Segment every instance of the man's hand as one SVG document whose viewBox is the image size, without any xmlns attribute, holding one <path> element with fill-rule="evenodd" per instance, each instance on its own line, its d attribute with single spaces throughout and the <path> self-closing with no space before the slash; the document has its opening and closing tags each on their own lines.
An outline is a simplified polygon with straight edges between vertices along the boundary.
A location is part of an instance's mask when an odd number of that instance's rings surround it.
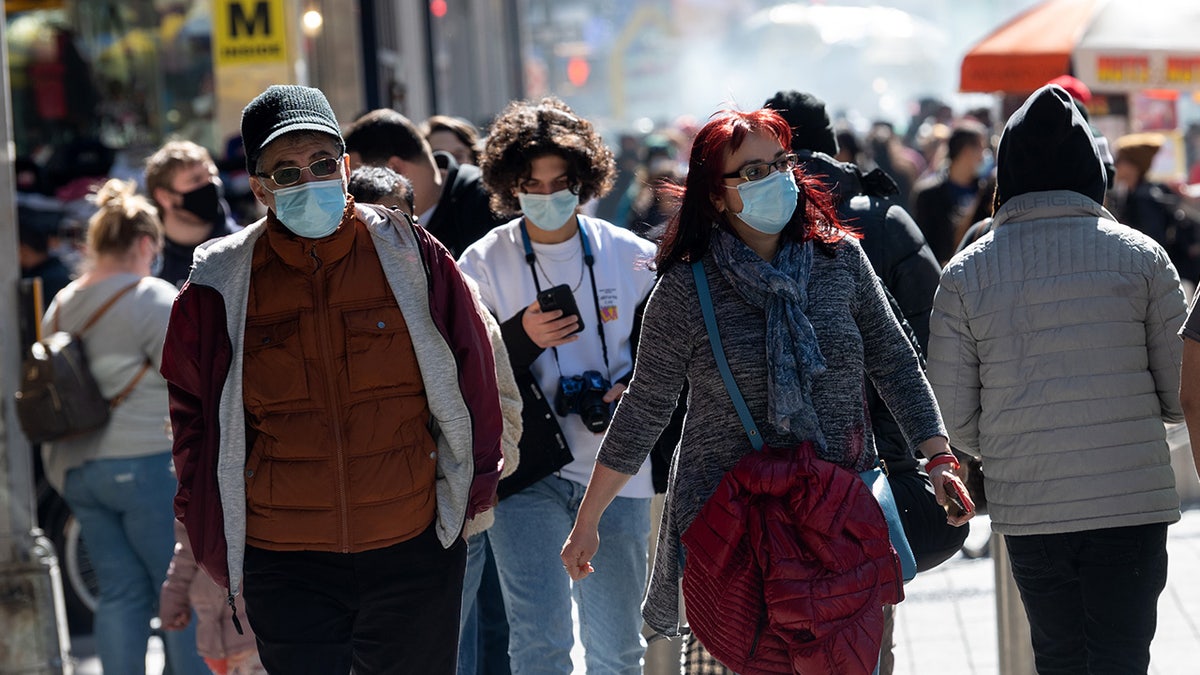
<svg viewBox="0 0 1200 675">
<path fill-rule="evenodd" d="M 611 387 L 602 398 L 603 402 L 610 404 L 619 400 L 628 387 L 625 384 L 618 382 Z"/>
<path fill-rule="evenodd" d="M 555 347 L 577 340 L 579 334 L 571 334 L 578 328 L 578 320 L 576 316 L 562 317 L 562 310 L 554 310 L 547 312 L 541 311 L 539 303 L 535 300 L 524 312 L 522 318 L 522 326 L 529 337 L 533 342 L 543 349 Z"/>
</svg>

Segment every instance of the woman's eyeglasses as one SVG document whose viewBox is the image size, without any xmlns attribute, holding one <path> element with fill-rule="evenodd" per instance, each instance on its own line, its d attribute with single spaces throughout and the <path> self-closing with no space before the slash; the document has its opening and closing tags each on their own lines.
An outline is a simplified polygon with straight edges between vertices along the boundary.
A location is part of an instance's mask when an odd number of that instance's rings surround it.
<svg viewBox="0 0 1200 675">
<path fill-rule="evenodd" d="M 723 174 L 722 178 L 730 179 L 739 177 L 747 181 L 755 181 L 765 178 L 771 174 L 773 170 L 782 172 L 795 168 L 798 162 L 798 158 L 796 154 L 789 153 L 771 162 L 749 164 L 734 172 Z"/>
<path fill-rule="evenodd" d="M 308 170 L 315 178 L 323 178 L 331 175 L 338 171 L 341 165 L 341 159 L 331 157 L 318 160 L 306 167 L 287 167 L 278 169 L 270 174 L 257 174 L 261 177 L 269 177 L 278 185 L 283 187 L 292 185 L 300 181 L 303 171 Z"/>
</svg>

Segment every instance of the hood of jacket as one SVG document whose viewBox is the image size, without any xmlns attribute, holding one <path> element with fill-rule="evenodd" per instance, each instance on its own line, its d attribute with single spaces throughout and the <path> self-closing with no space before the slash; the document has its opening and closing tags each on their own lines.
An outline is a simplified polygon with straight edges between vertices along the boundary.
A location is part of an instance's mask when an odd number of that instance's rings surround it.
<svg viewBox="0 0 1200 675">
<path fill-rule="evenodd" d="M 1025 193 L 1058 190 L 1067 190 L 1083 194 L 1099 204 L 1104 201 L 1106 178 L 1104 166 L 1089 126 L 1075 106 L 1070 95 L 1058 85 L 1047 85 L 1033 93 L 1009 119 L 1002 134 L 997 153 L 997 186 L 994 206 L 996 210 L 1011 198 Z"/>
<path fill-rule="evenodd" d="M 894 180 L 878 167 L 867 174 L 857 165 L 849 162 L 842 162 L 823 152 L 804 150 L 796 150 L 803 172 L 820 180 L 834 195 L 836 204 L 840 210 L 855 196 L 864 195 L 873 197 L 896 198 L 900 190 Z"/>
</svg>

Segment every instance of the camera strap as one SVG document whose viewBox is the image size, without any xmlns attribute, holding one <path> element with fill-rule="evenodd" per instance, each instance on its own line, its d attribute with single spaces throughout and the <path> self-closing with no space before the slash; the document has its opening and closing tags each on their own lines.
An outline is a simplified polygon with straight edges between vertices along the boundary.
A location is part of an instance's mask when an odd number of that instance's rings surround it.
<svg viewBox="0 0 1200 675">
<path fill-rule="evenodd" d="M 609 360 L 602 317 L 594 271 L 594 264 L 595 260 L 583 221 L 576 216 L 577 222 L 577 230 L 580 238 L 585 264 L 588 270 L 591 283 L 594 309 L 595 309 L 597 331 L 601 342 L 603 359 L 608 379 L 613 380 Z M 525 254 L 526 261 L 529 266 L 534 283 L 536 292 L 540 294 L 542 290 L 539 282 L 536 266 L 536 256 L 527 230 L 526 219 L 522 218 L 520 228 Z M 561 377 L 562 373 L 556 346 L 551 348 Z"/>
</svg>

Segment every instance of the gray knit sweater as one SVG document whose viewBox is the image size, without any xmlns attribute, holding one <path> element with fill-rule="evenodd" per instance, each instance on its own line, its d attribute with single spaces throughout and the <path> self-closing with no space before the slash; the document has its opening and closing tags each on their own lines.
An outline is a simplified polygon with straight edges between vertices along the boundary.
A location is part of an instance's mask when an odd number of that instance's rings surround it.
<svg viewBox="0 0 1200 675">
<path fill-rule="evenodd" d="M 689 384 L 688 411 L 679 448 L 675 452 L 652 577 L 642 615 L 657 632 L 673 635 L 678 633 L 679 540 L 724 476 L 751 447 L 720 376 L 708 340 L 690 267 L 680 264 L 664 273 L 646 307 L 634 377 L 618 408 L 599 452 L 598 463 L 628 475 L 636 472 L 669 419 L 685 380 Z M 878 280 L 857 241 L 847 238 L 831 248 L 818 245 L 809 282 L 807 315 L 813 323 L 828 369 L 814 381 L 812 396 L 827 443 L 823 458 L 857 471 L 874 466 L 876 455 L 864 402 L 864 372 L 873 381 L 913 447 L 928 438 L 946 435 L 935 401 L 916 356 L 889 307 Z M 797 442 L 766 423 L 767 392 L 765 313 L 744 301 L 718 269 L 710 253 L 704 260 L 724 350 L 739 388 L 768 445 L 783 447 Z"/>
</svg>

